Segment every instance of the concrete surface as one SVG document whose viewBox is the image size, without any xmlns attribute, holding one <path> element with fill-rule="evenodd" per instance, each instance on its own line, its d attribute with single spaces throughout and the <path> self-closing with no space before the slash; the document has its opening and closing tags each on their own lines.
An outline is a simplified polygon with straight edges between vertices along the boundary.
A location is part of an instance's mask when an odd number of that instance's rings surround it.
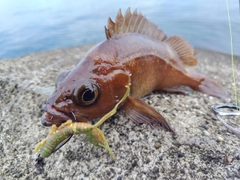
<svg viewBox="0 0 240 180">
<path fill-rule="evenodd" d="M 73 68 L 92 45 L 88 45 L 80 47 L 64 49 L 32 54 L 22 57 L 0 61 L 0 134 L 0 180 L 19 179 L 47 179 L 51 180 L 58 179 L 114 179 L 118 180 L 133 179 L 240 179 L 240 139 L 226 129 L 215 117 L 211 110 L 213 106 L 225 102 L 216 98 L 196 92 L 189 95 L 162 93 L 156 93 L 146 97 L 145 101 L 155 107 L 170 123 L 178 133 L 178 137 L 173 137 L 169 132 L 156 128 L 152 128 L 146 125 L 137 125 L 129 121 L 123 112 L 119 112 L 100 127 L 105 134 L 115 155 L 114 160 L 104 149 L 95 147 L 89 143 L 84 135 L 75 136 L 65 146 L 45 160 L 45 172 L 37 171 L 34 165 L 34 160 L 36 156 L 33 151 L 36 144 L 44 138 L 48 133 L 49 128 L 43 127 L 39 121 L 42 114 L 41 107 L 54 85 L 56 76 L 63 70 Z M 210 76 L 225 87 L 233 100 L 231 60 L 229 55 L 197 49 L 197 56 L 199 63 L 196 70 Z M 240 58 L 236 57 L 235 62 L 237 86 L 240 91 Z M 227 122 L 231 121 L 233 126 L 240 129 L 239 118 L 224 118 Z"/>
</svg>

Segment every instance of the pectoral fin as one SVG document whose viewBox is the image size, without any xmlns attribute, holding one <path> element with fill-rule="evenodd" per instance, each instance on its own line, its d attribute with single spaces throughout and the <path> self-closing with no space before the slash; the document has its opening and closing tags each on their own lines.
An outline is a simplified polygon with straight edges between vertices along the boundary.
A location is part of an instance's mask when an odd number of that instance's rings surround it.
<svg viewBox="0 0 240 180">
<path fill-rule="evenodd" d="M 139 99 L 134 98 L 130 96 L 129 95 L 123 107 L 123 109 L 133 122 L 137 123 L 141 123 L 153 125 L 161 126 L 173 133 L 175 134 L 174 130 L 173 130 L 163 116 L 159 114 L 156 110 L 143 101 Z"/>
</svg>

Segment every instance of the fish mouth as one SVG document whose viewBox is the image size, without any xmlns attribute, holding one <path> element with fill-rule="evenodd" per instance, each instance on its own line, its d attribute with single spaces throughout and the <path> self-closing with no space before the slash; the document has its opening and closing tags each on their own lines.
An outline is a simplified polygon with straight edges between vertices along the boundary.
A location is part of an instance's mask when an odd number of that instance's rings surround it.
<svg viewBox="0 0 240 180">
<path fill-rule="evenodd" d="M 44 104 L 42 107 L 42 109 L 46 112 L 42 115 L 41 119 L 41 123 L 45 126 L 50 126 L 54 124 L 56 124 L 58 126 L 70 119 L 73 119 L 69 117 L 69 116 L 53 107 L 47 104 Z"/>
</svg>

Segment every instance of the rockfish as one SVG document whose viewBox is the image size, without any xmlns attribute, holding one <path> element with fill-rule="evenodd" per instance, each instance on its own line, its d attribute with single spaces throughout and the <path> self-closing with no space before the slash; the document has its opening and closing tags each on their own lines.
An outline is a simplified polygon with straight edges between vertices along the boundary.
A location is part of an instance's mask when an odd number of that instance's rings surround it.
<svg viewBox="0 0 240 180">
<path fill-rule="evenodd" d="M 55 92 L 49 97 L 43 107 L 46 112 L 42 115 L 42 124 L 48 126 L 54 124 L 59 125 L 65 122 L 69 119 L 75 119 L 71 116 L 74 114 L 77 122 L 85 122 L 100 118 L 111 110 L 123 97 L 126 90 L 126 85 L 130 86 L 130 92 L 128 98 L 118 107 L 125 111 L 127 116 L 136 123 L 144 123 L 152 125 L 162 126 L 173 133 L 174 131 L 164 117 L 152 107 L 140 99 L 153 91 L 185 91 L 177 87 L 182 86 L 186 86 L 203 93 L 221 98 L 227 98 L 227 94 L 223 88 L 211 79 L 201 74 L 191 71 L 188 67 L 197 65 L 197 61 L 194 57 L 195 53 L 193 48 L 183 37 L 177 36 L 167 37 L 162 30 L 158 29 L 156 25 L 147 20 L 143 15 L 135 10 L 132 14 L 129 8 L 123 17 L 120 9 L 116 17 L 115 24 L 109 17 L 108 22 L 108 27 L 105 27 L 106 40 L 93 47 L 80 61 L 73 69 L 62 72 L 57 79 Z"/>
</svg>

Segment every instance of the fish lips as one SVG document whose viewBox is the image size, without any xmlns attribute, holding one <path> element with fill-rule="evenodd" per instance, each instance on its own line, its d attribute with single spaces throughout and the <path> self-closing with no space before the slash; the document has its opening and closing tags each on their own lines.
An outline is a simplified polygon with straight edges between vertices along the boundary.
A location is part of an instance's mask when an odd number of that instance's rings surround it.
<svg viewBox="0 0 240 180">
<path fill-rule="evenodd" d="M 42 109 L 46 112 L 42 115 L 41 119 L 41 123 L 45 126 L 52 126 L 50 125 L 56 124 L 57 126 L 60 125 L 65 122 L 69 119 L 72 119 L 64 113 L 51 106 L 48 104 L 44 104 L 42 107 Z"/>
</svg>

